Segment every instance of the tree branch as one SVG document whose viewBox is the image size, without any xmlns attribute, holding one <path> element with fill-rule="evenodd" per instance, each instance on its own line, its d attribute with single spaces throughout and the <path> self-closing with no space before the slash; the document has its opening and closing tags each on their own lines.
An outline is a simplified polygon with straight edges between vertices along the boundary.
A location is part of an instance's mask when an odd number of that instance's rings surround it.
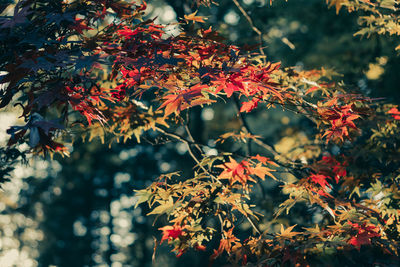
<svg viewBox="0 0 400 267">
<path fill-rule="evenodd" d="M 259 49 L 262 56 L 263 54 L 263 59 L 264 65 L 266 62 L 266 56 L 264 51 L 263 48 L 262 32 L 254 25 L 254 23 L 251 18 L 240 4 L 237 0 L 232 0 L 239 10 L 249 23 L 252 29 L 258 36 L 258 38 L 260 43 L 260 47 Z"/>
<path fill-rule="evenodd" d="M 182 142 L 185 143 L 188 149 L 188 151 L 190 155 L 200 168 L 212 178 L 212 180 L 220 184 L 222 184 L 223 183 L 219 180 L 218 180 L 216 176 L 212 174 L 212 173 L 202 166 L 200 162 L 197 158 L 193 152 L 191 148 L 191 145 L 196 145 L 196 143 L 187 140 L 179 135 L 172 133 L 166 131 L 158 127 L 156 127 L 156 131 L 157 130 L 165 135 L 169 136 Z"/>
</svg>

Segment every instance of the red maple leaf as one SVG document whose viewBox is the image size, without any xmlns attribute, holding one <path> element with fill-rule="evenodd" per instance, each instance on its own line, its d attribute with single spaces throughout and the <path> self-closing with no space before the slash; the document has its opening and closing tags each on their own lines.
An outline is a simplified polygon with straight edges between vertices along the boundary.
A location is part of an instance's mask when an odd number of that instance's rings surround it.
<svg viewBox="0 0 400 267">
<path fill-rule="evenodd" d="M 361 117 L 352 110 L 352 105 L 337 106 L 337 98 L 331 100 L 324 104 L 325 106 L 332 105 L 332 107 L 326 108 L 318 108 L 318 112 L 323 119 L 329 121 L 331 128 L 324 133 L 322 137 L 327 137 L 327 143 L 331 139 L 335 139 L 337 138 L 344 141 L 343 137 L 349 137 L 349 128 L 356 129 L 357 128 L 353 121 Z"/>
<path fill-rule="evenodd" d="M 336 183 L 338 183 L 340 178 L 345 176 L 347 175 L 347 171 L 346 168 L 347 164 L 346 162 L 342 163 L 341 163 L 338 161 L 333 157 L 329 155 L 330 156 L 323 156 L 321 161 L 317 162 L 320 164 L 323 164 L 328 166 L 330 174 L 334 174 L 335 179 Z"/>
<path fill-rule="evenodd" d="M 257 108 L 258 104 L 260 100 L 261 99 L 255 98 L 251 99 L 251 100 L 247 102 L 243 102 L 241 108 L 240 107 L 240 112 L 245 112 L 247 113 L 251 111 L 256 108 Z"/>
<path fill-rule="evenodd" d="M 400 111 L 396 108 L 394 107 L 390 109 L 387 113 L 392 115 L 392 117 L 396 120 L 400 120 Z"/>
<path fill-rule="evenodd" d="M 330 187 L 329 183 L 327 181 L 328 177 L 329 179 L 330 177 L 320 174 L 314 174 L 309 177 L 313 183 L 318 184 L 323 188 L 325 189 L 327 186 Z"/>
<path fill-rule="evenodd" d="M 95 95 L 86 96 L 86 91 L 83 87 L 79 86 L 72 87 L 66 86 L 65 90 L 68 96 L 68 101 L 74 110 L 78 111 L 85 116 L 90 126 L 93 120 L 96 120 L 103 124 L 106 120 L 101 111 L 96 108 L 95 104 L 99 97 Z"/>
<path fill-rule="evenodd" d="M 366 225 L 366 223 L 360 225 L 356 223 L 348 222 L 352 227 L 353 229 L 357 231 L 357 234 L 348 240 L 348 244 L 355 246 L 359 250 L 362 244 L 363 245 L 367 245 L 371 244 L 371 238 L 374 237 L 378 237 L 380 236 L 379 231 L 379 229 L 375 226 L 371 224 L 370 225 Z"/>
<path fill-rule="evenodd" d="M 177 225 L 170 226 L 169 224 L 169 226 L 165 226 L 161 228 L 158 229 L 162 231 L 163 231 L 162 236 L 162 238 L 160 242 L 161 243 L 165 240 L 176 239 L 183 235 L 183 229 L 181 226 Z"/>
</svg>

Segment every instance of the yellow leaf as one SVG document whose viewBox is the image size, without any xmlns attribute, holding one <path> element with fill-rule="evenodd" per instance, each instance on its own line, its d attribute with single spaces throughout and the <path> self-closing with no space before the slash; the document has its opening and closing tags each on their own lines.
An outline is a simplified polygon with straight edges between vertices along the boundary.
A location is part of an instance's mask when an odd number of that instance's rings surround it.
<svg viewBox="0 0 400 267">
<path fill-rule="evenodd" d="M 160 205 L 155 208 L 149 213 L 146 215 L 157 214 L 161 214 L 165 213 L 169 214 L 173 209 L 174 207 L 174 203 L 171 197 L 169 200 L 170 201 L 165 202 L 165 203 Z"/>
<path fill-rule="evenodd" d="M 290 238 L 298 234 L 300 233 L 298 232 L 291 232 L 293 229 L 297 224 L 292 226 L 285 229 L 284 228 L 282 224 L 281 225 L 281 233 L 279 235 L 282 237 Z"/>
</svg>

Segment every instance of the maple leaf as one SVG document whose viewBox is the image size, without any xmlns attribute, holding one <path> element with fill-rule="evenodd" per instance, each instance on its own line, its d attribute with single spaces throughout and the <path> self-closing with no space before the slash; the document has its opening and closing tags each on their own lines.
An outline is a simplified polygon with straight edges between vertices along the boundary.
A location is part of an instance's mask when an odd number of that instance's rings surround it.
<svg viewBox="0 0 400 267">
<path fill-rule="evenodd" d="M 353 229 L 357 231 L 357 234 L 348 240 L 348 244 L 355 246 L 359 251 L 362 244 L 363 245 L 367 245 L 371 244 L 371 238 L 374 237 L 378 237 L 380 236 L 379 231 L 379 229 L 375 226 L 371 224 L 370 225 L 366 225 L 366 223 L 360 225 L 356 223 L 348 222 L 352 227 Z"/>
<path fill-rule="evenodd" d="M 295 236 L 299 234 L 299 232 L 292 232 L 292 231 L 297 225 L 298 224 L 289 227 L 285 229 L 284 228 L 282 224 L 281 225 L 280 233 L 277 234 L 280 236 L 286 238 L 293 238 L 291 237 Z"/>
<path fill-rule="evenodd" d="M 318 184 L 323 188 L 325 189 L 327 186 L 330 187 L 329 182 L 328 184 L 327 179 L 330 177 L 320 174 L 314 174 L 309 177 L 313 183 Z"/>
<path fill-rule="evenodd" d="M 227 231 L 224 231 L 224 238 L 221 239 L 218 249 L 213 251 L 215 252 L 213 254 L 211 257 L 213 259 L 217 258 L 219 256 L 225 251 L 229 254 L 231 252 L 233 245 L 233 244 L 237 244 L 239 240 L 236 236 L 233 235 L 233 228 L 231 228 Z"/>
<path fill-rule="evenodd" d="M 348 244 L 352 245 L 360 249 L 361 245 L 367 245 L 371 243 L 370 239 L 368 235 L 369 234 L 365 232 L 361 234 L 357 234 L 357 236 L 354 236 L 349 239 Z"/>
<path fill-rule="evenodd" d="M 162 238 L 160 242 L 161 243 L 165 240 L 169 240 L 176 239 L 182 236 L 184 227 L 183 229 L 181 226 L 177 225 L 170 226 L 169 224 L 169 226 L 165 226 L 158 229 L 162 231 Z"/>
<path fill-rule="evenodd" d="M 84 97 L 83 93 L 86 90 L 82 87 L 78 86 L 71 88 L 66 85 L 65 89 L 68 95 L 69 99 L 68 101 L 74 110 L 78 111 L 85 116 L 87 120 L 89 125 L 91 125 L 93 120 L 97 120 L 101 123 L 104 123 L 106 120 L 102 112 L 95 107 L 95 104 L 97 97 L 92 95 L 90 97 Z"/>
<path fill-rule="evenodd" d="M 272 161 L 268 158 L 263 156 L 261 156 L 258 154 L 255 156 L 250 157 L 253 159 L 255 159 L 264 164 L 264 165 L 268 163 L 269 164 L 273 165 L 277 167 L 279 166 L 278 164 Z"/>
<path fill-rule="evenodd" d="M 164 100 L 166 100 L 159 108 L 159 110 L 165 107 L 164 111 L 166 117 L 167 116 L 173 113 L 178 114 L 183 110 L 187 108 L 199 105 L 208 104 L 216 101 L 203 96 L 202 91 L 202 86 L 196 86 L 198 87 L 193 86 L 192 88 L 180 91 L 176 94 L 170 94 L 163 97 Z"/>
<path fill-rule="evenodd" d="M 138 28 L 134 30 L 131 29 L 125 26 L 121 29 L 116 31 L 119 36 L 124 37 L 128 39 L 130 39 L 137 35 L 139 33 L 145 31 L 141 28 Z"/>
<path fill-rule="evenodd" d="M 335 6 L 336 12 L 336 14 L 339 14 L 339 12 L 342 6 L 346 1 L 347 0 L 327 0 L 328 3 L 329 1 L 329 7 L 334 6 Z"/>
<path fill-rule="evenodd" d="M 204 19 L 205 20 L 207 20 L 207 18 L 203 16 L 196 16 L 196 15 L 198 11 L 196 11 L 188 15 L 184 15 L 184 19 L 188 24 L 191 20 L 194 24 L 196 22 L 205 23 Z"/>
<path fill-rule="evenodd" d="M 217 177 L 220 179 L 229 179 L 231 184 L 233 184 L 237 182 L 241 183 L 243 186 L 247 186 L 248 181 L 252 181 L 255 182 L 255 180 L 249 176 L 252 174 L 251 167 L 250 169 L 249 164 L 247 161 L 243 161 L 239 163 L 236 161 L 231 157 L 229 157 L 230 161 L 231 162 L 225 162 L 225 163 L 221 165 L 217 165 L 216 167 L 224 169 L 222 173 Z"/>
<path fill-rule="evenodd" d="M 275 171 L 275 170 L 265 167 L 261 166 L 260 162 L 259 164 L 255 165 L 257 166 L 253 168 L 251 168 L 251 173 L 254 174 L 260 178 L 260 179 L 265 180 L 265 176 L 267 175 L 275 180 L 277 179 L 273 176 L 271 172 Z"/>
<path fill-rule="evenodd" d="M 400 120 L 400 111 L 395 107 L 394 107 L 390 109 L 387 113 L 392 115 L 392 117 L 396 120 Z"/>
<path fill-rule="evenodd" d="M 244 173 L 244 166 L 240 163 L 239 163 L 231 157 L 229 157 L 230 161 L 231 162 L 227 162 L 222 165 L 215 166 L 217 167 L 226 169 L 220 174 L 220 178 L 228 178 L 232 176 L 241 175 L 245 174 Z"/>
<path fill-rule="evenodd" d="M 239 91 L 244 91 L 243 75 L 240 73 L 235 73 L 231 74 L 228 78 L 224 76 L 221 72 L 220 77 L 218 77 L 216 81 L 213 81 L 213 84 L 217 86 L 216 89 L 215 93 L 217 94 L 218 93 L 223 89 L 229 99 L 233 94 L 234 92 Z"/>
<path fill-rule="evenodd" d="M 258 104 L 260 100 L 261 99 L 255 98 L 251 99 L 251 100 L 247 102 L 243 102 L 241 108 L 240 107 L 240 112 L 244 112 L 248 113 L 254 109 L 257 108 Z"/>
<path fill-rule="evenodd" d="M 339 113 L 335 110 L 330 108 L 318 108 L 317 112 L 319 113 L 321 117 L 327 120 L 333 120 L 340 119 L 341 117 Z"/>
<path fill-rule="evenodd" d="M 181 107 L 183 102 L 183 98 L 178 95 L 168 95 L 163 98 L 166 100 L 162 105 L 161 105 L 159 109 L 165 107 L 164 112 L 165 116 L 167 116 L 175 112 L 175 113 L 179 114 L 179 113 L 182 109 Z"/>
<path fill-rule="evenodd" d="M 361 117 L 360 115 L 356 114 L 352 109 L 352 105 L 337 106 L 337 98 L 333 98 L 324 104 L 324 106 L 332 106 L 330 107 L 326 107 L 320 108 L 319 106 L 317 111 L 323 119 L 328 120 L 330 125 L 331 125 L 331 129 L 327 130 L 321 137 L 327 137 L 327 142 L 332 139 L 338 138 L 342 141 L 344 141 L 344 137 L 349 137 L 349 128 L 356 129 L 357 128 L 353 121 Z"/>
<path fill-rule="evenodd" d="M 238 89 L 233 83 L 229 82 L 227 82 L 223 88 L 228 98 L 230 98 L 236 90 L 237 92 L 238 90 Z"/>
<path fill-rule="evenodd" d="M 269 160 L 267 157 L 261 156 L 258 154 L 257 155 L 252 157 L 252 159 L 255 159 L 264 164 L 266 164 Z"/>
<path fill-rule="evenodd" d="M 330 156 L 323 156 L 321 160 L 319 161 L 318 162 L 318 166 L 322 166 L 328 168 L 328 170 L 326 172 L 333 174 L 334 174 L 335 179 L 336 183 L 338 183 L 340 178 L 343 177 L 345 177 L 347 175 L 347 171 L 346 169 L 347 163 L 341 163 L 337 161 L 334 157 Z M 323 166 L 326 165 L 328 166 Z"/>
</svg>

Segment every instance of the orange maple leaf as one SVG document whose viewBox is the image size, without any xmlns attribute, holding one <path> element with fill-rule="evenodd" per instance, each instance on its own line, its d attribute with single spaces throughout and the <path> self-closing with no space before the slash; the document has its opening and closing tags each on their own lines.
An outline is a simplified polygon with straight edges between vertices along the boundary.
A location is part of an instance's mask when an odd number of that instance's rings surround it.
<svg viewBox="0 0 400 267">
<path fill-rule="evenodd" d="M 230 253 L 232 249 L 233 245 L 233 244 L 238 243 L 239 239 L 234 236 L 233 233 L 233 228 L 232 228 L 227 231 L 224 231 L 224 237 L 225 238 L 221 239 L 218 249 L 213 251 L 215 252 L 213 254 L 211 257 L 213 259 L 217 258 L 219 256 L 225 251 L 228 253 Z"/>
<path fill-rule="evenodd" d="M 202 87 L 192 87 L 192 88 L 180 91 L 176 94 L 170 94 L 163 97 L 165 101 L 158 109 L 166 108 L 164 110 L 165 117 L 173 113 L 179 114 L 183 110 L 187 108 L 199 105 L 208 104 L 216 101 L 214 100 L 205 98 L 202 94 Z"/>
<path fill-rule="evenodd" d="M 256 108 L 257 108 L 258 104 L 260 100 L 261 99 L 255 98 L 251 99 L 251 100 L 247 102 L 243 102 L 241 108 L 240 107 L 240 112 L 245 112 L 247 113 L 251 111 Z"/>
<path fill-rule="evenodd" d="M 203 16 L 196 16 L 196 15 L 198 11 L 196 11 L 188 15 L 184 15 L 184 19 L 188 24 L 191 20 L 194 24 L 196 22 L 205 23 L 204 19 L 205 20 L 207 20 L 207 18 Z"/>
<path fill-rule="evenodd" d="M 257 167 L 251 168 L 252 175 L 253 174 L 254 174 L 260 178 L 260 179 L 265 180 L 265 176 L 267 175 L 275 180 L 277 179 L 273 176 L 271 172 L 275 171 L 275 170 L 265 167 L 263 167 L 260 163 L 255 166 Z"/>
<path fill-rule="evenodd" d="M 256 156 L 252 156 L 251 159 L 255 159 L 264 164 L 265 166 L 267 163 L 273 165 L 277 167 L 279 166 L 278 164 L 272 161 L 268 158 L 263 156 L 260 156 L 258 153 Z"/>
<path fill-rule="evenodd" d="M 248 162 L 247 161 L 243 161 L 239 163 L 231 157 L 229 157 L 230 161 L 231 162 L 225 162 L 225 163 L 221 165 L 217 165 L 216 167 L 224 169 L 222 173 L 220 174 L 218 178 L 221 179 L 229 179 L 231 184 L 238 182 L 245 186 L 247 185 L 248 181 L 252 181 L 255 182 L 255 180 L 249 175 L 253 173 L 252 172 Z"/>
</svg>

